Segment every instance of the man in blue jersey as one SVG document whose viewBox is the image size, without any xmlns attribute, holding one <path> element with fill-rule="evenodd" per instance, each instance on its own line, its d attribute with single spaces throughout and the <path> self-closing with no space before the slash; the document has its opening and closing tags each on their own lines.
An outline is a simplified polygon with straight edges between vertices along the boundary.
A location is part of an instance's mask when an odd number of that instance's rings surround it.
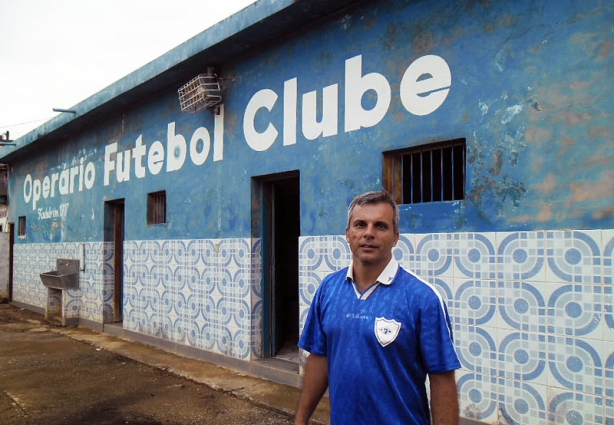
<svg viewBox="0 0 614 425">
<path fill-rule="evenodd" d="M 351 266 L 325 277 L 315 294 L 299 344 L 300 348 L 310 353 L 306 361 L 304 382 L 295 421 L 296 425 L 306 425 L 323 394 L 329 388 L 332 425 L 431 424 L 438 425 L 459 424 L 458 399 L 454 372 L 460 365 L 454 349 L 449 318 L 445 304 L 435 288 L 412 273 L 401 268 L 392 256 L 392 250 L 399 238 L 399 214 L 395 201 L 386 191 L 365 193 L 354 199 L 349 207 L 346 237 L 352 252 Z M 428 376 L 430 387 L 430 405 L 425 383 Z"/>
</svg>

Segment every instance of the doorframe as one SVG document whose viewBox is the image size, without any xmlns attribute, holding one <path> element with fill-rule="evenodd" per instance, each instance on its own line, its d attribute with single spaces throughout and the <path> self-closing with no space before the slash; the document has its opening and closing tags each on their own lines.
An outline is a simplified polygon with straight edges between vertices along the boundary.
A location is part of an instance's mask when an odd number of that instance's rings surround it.
<svg viewBox="0 0 614 425">
<path fill-rule="evenodd" d="M 285 180 L 296 179 L 298 184 L 298 191 L 297 195 L 300 203 L 300 174 L 298 170 L 281 173 L 254 177 L 252 189 L 252 237 L 261 238 L 262 276 L 261 286 L 262 300 L 262 338 L 261 345 L 263 358 L 273 357 L 277 354 L 275 345 L 277 336 L 276 321 L 277 312 L 274 299 L 275 293 L 276 266 L 274 253 L 275 249 L 275 234 L 276 228 L 275 223 L 274 200 L 276 183 Z M 300 235 L 300 205 L 298 215 L 299 226 L 297 239 Z M 298 298 L 298 265 L 297 267 L 297 286 L 296 290 Z M 298 264 L 298 249 L 295 256 Z M 298 336 L 298 325 L 296 332 Z"/>
<path fill-rule="evenodd" d="M 120 199 L 105 201 L 105 206 L 104 210 L 105 214 L 104 223 L 105 223 L 104 236 L 105 242 L 113 243 L 113 259 L 114 281 L 113 308 L 113 323 L 123 322 L 123 247 L 125 236 L 125 199 Z"/>
<path fill-rule="evenodd" d="M 263 347 L 262 352 L 264 358 L 273 357 L 274 321 L 275 314 L 273 301 L 274 271 L 274 229 L 272 225 L 274 221 L 274 213 L 272 210 L 272 185 L 270 180 L 261 181 L 262 199 L 262 234 L 261 246 L 262 248 L 262 276 L 263 330 Z"/>
</svg>

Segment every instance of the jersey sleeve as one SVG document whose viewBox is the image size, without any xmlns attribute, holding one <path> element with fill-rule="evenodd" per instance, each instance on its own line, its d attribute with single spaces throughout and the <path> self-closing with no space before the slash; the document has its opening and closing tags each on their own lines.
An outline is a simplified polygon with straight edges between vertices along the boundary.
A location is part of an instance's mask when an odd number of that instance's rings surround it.
<svg viewBox="0 0 614 425">
<path fill-rule="evenodd" d="M 445 303 L 437 296 L 427 298 L 426 302 L 421 311 L 419 338 L 421 354 L 427 373 L 442 373 L 457 369 L 461 367 L 459 360 L 454 347 L 451 323 Z"/>
<path fill-rule="evenodd" d="M 299 341 L 298 346 L 302 349 L 316 355 L 321 355 L 325 356 L 327 353 L 327 344 L 326 335 L 323 330 L 321 313 L 322 309 L 322 301 L 324 281 L 317 290 L 310 306 L 306 322 Z"/>
</svg>

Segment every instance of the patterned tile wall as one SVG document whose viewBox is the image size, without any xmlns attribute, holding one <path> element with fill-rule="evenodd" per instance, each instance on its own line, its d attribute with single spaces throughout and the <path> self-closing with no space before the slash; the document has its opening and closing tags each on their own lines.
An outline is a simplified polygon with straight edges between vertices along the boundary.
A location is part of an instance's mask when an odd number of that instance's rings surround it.
<svg viewBox="0 0 614 425">
<path fill-rule="evenodd" d="M 217 240 L 132 241 L 124 243 L 124 328 L 132 331 L 240 359 L 251 359 L 253 346 L 252 312 L 260 309 L 252 298 L 252 256 L 254 251 L 249 239 L 225 239 Z"/>
<path fill-rule="evenodd" d="M 457 375 L 463 415 L 490 423 L 531 424 L 614 424 L 614 230 L 592 231 L 557 231 L 402 235 L 393 255 L 404 265 L 434 284 L 445 298 L 453 321 L 457 350 L 463 366 Z M 129 330 L 245 360 L 261 357 L 262 313 L 262 266 L 260 241 L 247 239 L 211 240 L 129 241 L 124 245 L 124 327 Z M 14 250 L 14 300 L 37 307 L 55 309 L 59 303 L 65 318 L 79 317 L 102 324 L 113 318 L 113 245 L 102 243 L 61 243 L 57 244 L 17 244 Z M 300 242 L 300 322 L 302 328 L 312 297 L 324 276 L 349 264 L 351 254 L 343 236 L 301 237 Z M 80 290 L 66 291 L 61 299 L 42 285 L 38 274 L 54 269 L 56 258 L 79 258 L 85 244 L 86 269 L 80 273 Z"/>
<path fill-rule="evenodd" d="M 60 312 L 64 318 L 82 318 L 101 323 L 103 318 L 103 292 L 104 272 L 103 243 L 56 243 L 54 244 L 14 244 L 13 291 L 13 300 L 40 308 L 49 312 Z M 80 286 L 78 290 L 59 291 L 47 288 L 42 284 L 40 273 L 56 269 L 56 258 L 81 259 L 85 251 L 85 269 L 80 272 Z"/>
<path fill-rule="evenodd" d="M 241 359 L 261 356 L 262 315 L 260 241 L 256 240 L 252 247 L 250 239 L 211 240 L 133 241 L 124 243 L 123 327 L 129 330 Z M 41 308 L 50 313 L 61 313 L 66 318 L 82 318 L 99 323 L 113 322 L 114 313 L 114 251 L 112 243 L 85 243 L 86 267 L 80 274 L 80 290 L 61 291 L 45 288 L 40 279 L 40 273 L 54 269 L 57 257 L 80 259 L 83 244 L 60 243 L 56 244 L 17 244 L 14 251 L 14 283 L 13 300 Z"/>
<path fill-rule="evenodd" d="M 614 317 L 613 312 L 614 230 L 592 231 L 557 231 L 402 235 L 393 255 L 405 267 L 411 269 L 436 286 L 447 302 L 454 328 L 456 347 L 463 367 L 457 374 L 462 414 L 488 423 L 505 424 L 614 424 Z M 350 260 L 349 248 L 343 236 L 301 237 L 300 244 L 300 270 L 301 328 L 304 323 L 310 302 L 322 278 L 332 271 L 346 266 Z"/>
</svg>

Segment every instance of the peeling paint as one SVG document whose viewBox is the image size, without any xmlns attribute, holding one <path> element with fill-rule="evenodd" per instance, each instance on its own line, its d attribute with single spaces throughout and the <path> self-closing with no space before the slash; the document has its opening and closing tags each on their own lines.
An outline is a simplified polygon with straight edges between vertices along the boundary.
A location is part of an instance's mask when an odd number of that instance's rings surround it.
<svg viewBox="0 0 614 425">
<path fill-rule="evenodd" d="M 537 13 L 555 4 L 542 1 L 518 3 L 498 1 L 421 2 L 393 0 L 385 5 L 366 1 L 312 27 L 275 40 L 223 64 L 223 72 L 237 77 L 226 85 L 224 164 L 212 164 L 207 169 L 190 166 L 169 175 L 155 175 L 123 185 L 113 184 L 75 200 L 68 222 L 75 227 L 59 236 L 59 226 L 31 223 L 42 234 L 27 239 L 24 244 L 54 238 L 102 238 L 101 221 L 104 200 L 125 199 L 129 208 L 127 231 L 131 239 L 244 236 L 251 234 L 251 178 L 299 169 L 301 177 L 301 232 L 308 235 L 333 234 L 345 225 L 345 204 L 359 191 L 381 188 L 383 152 L 460 138 L 467 139 L 466 197 L 462 202 L 403 206 L 402 224 L 413 231 L 505 231 L 513 229 L 613 227 L 614 184 L 610 170 L 614 156 L 614 87 L 608 83 L 614 64 L 612 52 L 612 7 L 588 7 L 580 2 L 557 2 L 556 13 Z M 386 117 L 376 126 L 313 140 L 297 139 L 293 146 L 273 145 L 268 152 L 254 153 L 247 147 L 243 127 L 245 106 L 255 92 L 267 86 L 279 96 L 271 110 L 259 112 L 264 129 L 270 123 L 281 133 L 284 127 L 283 102 L 284 81 L 297 77 L 296 123 L 300 135 L 303 94 L 315 91 L 321 113 L 322 88 L 339 83 L 339 129 L 343 128 L 344 93 L 343 80 L 345 60 L 359 54 L 363 56 L 362 76 L 377 72 L 386 79 L 394 96 Z M 148 143 L 165 138 L 166 123 L 175 122 L 187 135 L 211 120 L 209 112 L 187 116 L 178 111 L 176 94 L 163 92 L 128 109 L 117 100 L 117 116 L 106 122 L 90 123 L 87 131 L 43 149 L 16 165 L 12 176 L 11 197 L 23 196 L 23 180 L 27 173 L 45 175 L 70 158 L 101 162 L 106 145 L 114 142 L 131 150 L 139 133 Z M 398 98 L 400 79 L 412 60 L 424 53 L 440 55 L 451 67 L 452 85 L 445 105 L 428 117 L 409 116 Z M 143 223 L 147 192 L 166 189 L 173 202 L 168 225 L 149 229 Z M 32 213 L 14 202 L 9 207 L 11 217 Z M 367 91 L 361 101 L 377 102 L 375 91 Z"/>
<path fill-rule="evenodd" d="M 523 105 L 521 104 L 517 104 L 506 108 L 505 112 L 502 117 L 501 122 L 502 124 L 506 124 L 508 123 L 517 115 L 523 110 Z"/>
</svg>

